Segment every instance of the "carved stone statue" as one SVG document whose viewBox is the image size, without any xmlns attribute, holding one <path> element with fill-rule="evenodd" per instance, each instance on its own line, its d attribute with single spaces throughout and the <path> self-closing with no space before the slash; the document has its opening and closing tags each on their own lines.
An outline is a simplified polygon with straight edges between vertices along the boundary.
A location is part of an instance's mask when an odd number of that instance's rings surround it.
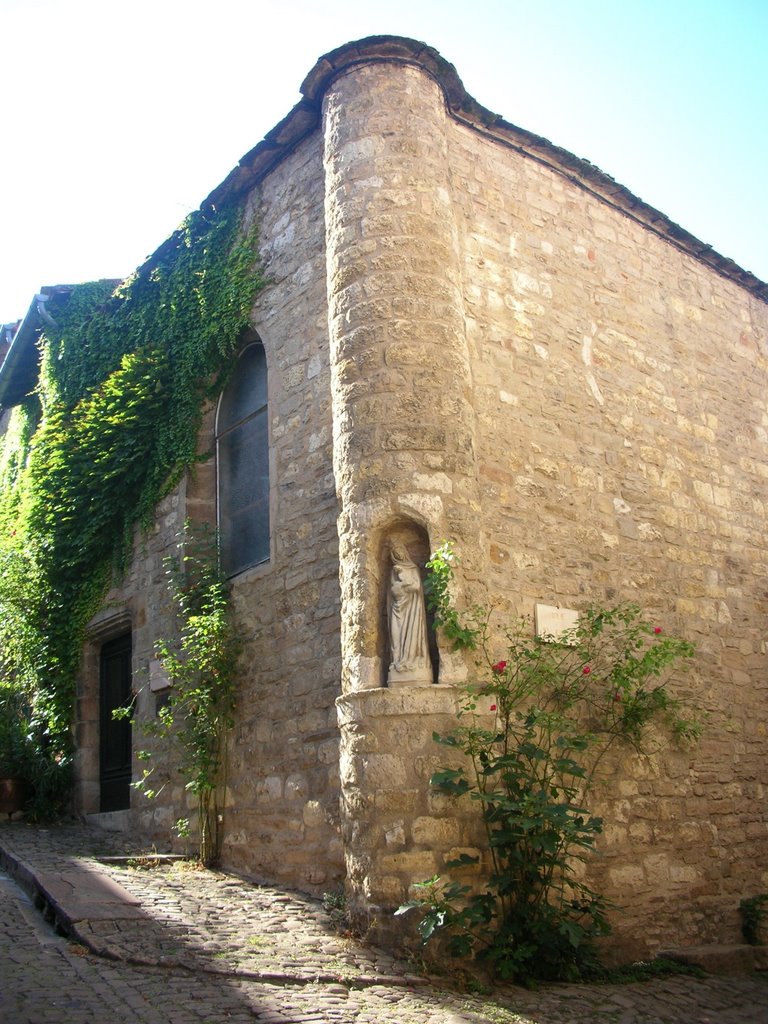
<svg viewBox="0 0 768 1024">
<path fill-rule="evenodd" d="M 404 544 L 396 542 L 391 545 L 392 566 L 388 594 L 388 615 L 390 650 L 390 660 L 388 683 L 405 683 L 428 684 L 432 682 L 432 674 L 427 635 L 427 625 L 422 581 L 418 567 L 412 560 Z"/>
</svg>

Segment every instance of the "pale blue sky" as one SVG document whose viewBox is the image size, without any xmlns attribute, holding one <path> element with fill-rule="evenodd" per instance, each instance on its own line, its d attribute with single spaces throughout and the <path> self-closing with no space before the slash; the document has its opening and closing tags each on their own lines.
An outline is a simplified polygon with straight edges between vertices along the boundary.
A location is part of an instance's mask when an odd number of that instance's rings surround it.
<svg viewBox="0 0 768 1024">
<path fill-rule="evenodd" d="M 2 159 L 0 166 L 0 323 L 22 316 L 41 285 L 128 275 L 299 99 L 298 86 L 319 56 L 345 42 L 372 34 L 400 34 L 426 41 L 454 64 L 472 96 L 505 118 L 591 161 L 672 219 L 762 279 L 768 279 L 768 201 L 765 184 L 768 148 L 768 0 L 473 0 L 390 0 L 386 3 L 302 0 L 0 0 L 0 38 L 3 42 Z"/>
</svg>

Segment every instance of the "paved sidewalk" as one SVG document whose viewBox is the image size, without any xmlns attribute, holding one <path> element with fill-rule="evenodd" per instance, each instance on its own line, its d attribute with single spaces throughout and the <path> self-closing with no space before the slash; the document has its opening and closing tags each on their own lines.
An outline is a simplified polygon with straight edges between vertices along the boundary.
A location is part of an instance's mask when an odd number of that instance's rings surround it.
<svg viewBox="0 0 768 1024">
<path fill-rule="evenodd" d="M 24 989 L 26 975 L 35 988 L 36 1009 L 26 1012 L 21 990 L 17 1009 L 2 1011 L 10 990 L 5 981 L 0 992 L 0 1024 L 44 1024 L 48 1021 L 185 1024 L 256 1021 L 278 1024 L 568 1024 L 768 1024 L 768 975 L 694 978 L 680 977 L 624 986 L 547 986 L 536 992 L 508 986 L 482 997 L 453 991 L 439 979 L 421 977 L 408 962 L 339 935 L 320 901 L 293 892 L 257 885 L 223 873 L 193 869 L 186 864 L 156 864 L 150 857 L 119 864 L 98 858 L 145 853 L 126 836 L 77 825 L 45 829 L 20 823 L 0 824 L 0 866 L 22 884 L 48 916 L 65 929 L 70 941 L 37 938 L 38 955 L 15 956 L 24 944 L 13 944 L 10 961 L 15 970 L 13 991 Z M 81 999 L 84 1017 L 58 1007 L 43 1015 L 44 995 L 52 983 L 59 998 Z M 15 919 L 10 890 L 5 893 L 6 932 L 11 935 L 25 912 L 17 894 Z M 101 1002 L 102 1010 L 88 1008 L 88 993 Z M 57 966 L 44 967 L 55 953 Z"/>
</svg>

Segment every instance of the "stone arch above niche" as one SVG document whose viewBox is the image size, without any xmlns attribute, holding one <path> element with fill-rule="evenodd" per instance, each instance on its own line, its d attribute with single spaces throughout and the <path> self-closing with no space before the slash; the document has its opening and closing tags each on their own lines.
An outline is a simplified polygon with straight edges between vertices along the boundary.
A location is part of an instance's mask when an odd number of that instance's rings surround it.
<svg viewBox="0 0 768 1024">
<path fill-rule="evenodd" d="M 378 581 L 377 656 L 381 664 L 381 686 L 428 685 L 437 682 L 439 675 L 439 656 L 431 612 L 425 609 L 426 627 L 426 665 L 412 664 L 393 667 L 393 615 L 398 618 L 392 604 L 398 600 L 397 593 L 412 583 L 413 572 L 417 572 L 423 596 L 423 582 L 426 576 L 426 565 L 431 553 L 430 541 L 426 528 L 405 517 L 400 517 L 387 525 L 380 533 L 376 561 L 376 576 Z M 393 549 L 401 555 L 398 567 L 393 559 Z M 407 563 L 402 562 L 403 554 L 407 555 Z M 407 594 L 403 600 L 409 602 Z"/>
</svg>

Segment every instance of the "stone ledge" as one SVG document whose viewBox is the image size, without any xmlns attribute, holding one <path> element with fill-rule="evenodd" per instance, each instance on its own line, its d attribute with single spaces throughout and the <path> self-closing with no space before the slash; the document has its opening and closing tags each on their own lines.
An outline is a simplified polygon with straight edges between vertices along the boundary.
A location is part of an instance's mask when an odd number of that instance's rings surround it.
<svg viewBox="0 0 768 1024">
<path fill-rule="evenodd" d="M 354 691 L 336 698 L 340 727 L 363 722 L 373 717 L 399 716 L 433 714 L 454 716 L 457 708 L 457 691 L 454 686 L 445 684 L 402 686 L 394 688 L 386 687 Z"/>
<path fill-rule="evenodd" d="M 768 947 L 758 947 L 745 944 L 724 945 L 710 944 L 658 951 L 657 957 L 672 960 L 701 968 L 708 973 L 722 975 L 751 973 L 755 971 L 768 969 Z"/>
</svg>

